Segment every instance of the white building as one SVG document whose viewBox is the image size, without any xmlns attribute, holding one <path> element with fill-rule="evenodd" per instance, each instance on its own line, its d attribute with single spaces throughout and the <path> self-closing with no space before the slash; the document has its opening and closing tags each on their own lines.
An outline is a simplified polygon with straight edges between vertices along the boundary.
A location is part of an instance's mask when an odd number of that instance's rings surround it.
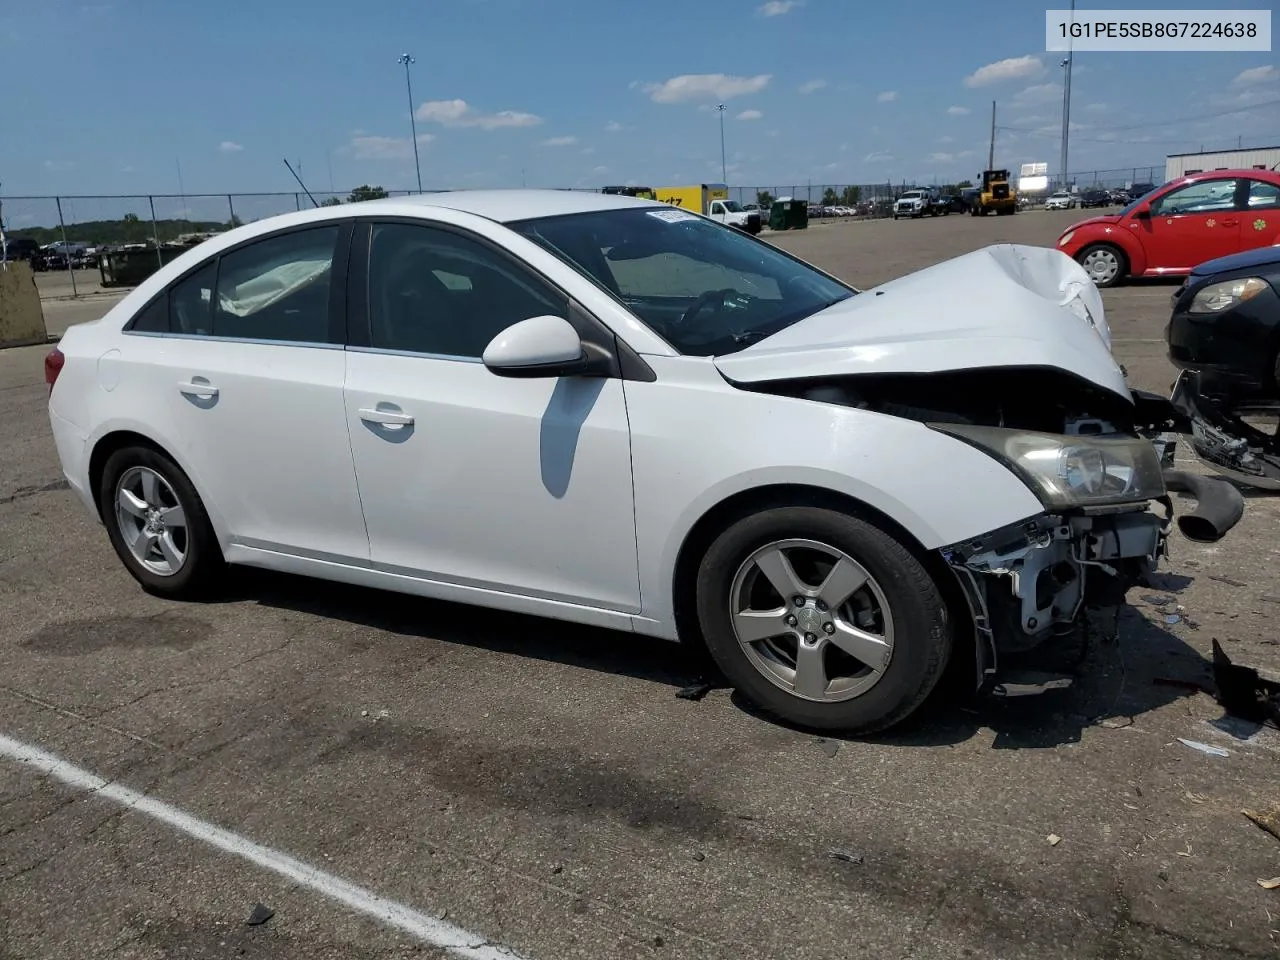
<svg viewBox="0 0 1280 960">
<path fill-rule="evenodd" d="M 1280 146 L 1170 155 L 1166 159 L 1165 182 L 1190 174 L 1220 169 L 1260 169 L 1271 170 L 1280 165 Z"/>
</svg>

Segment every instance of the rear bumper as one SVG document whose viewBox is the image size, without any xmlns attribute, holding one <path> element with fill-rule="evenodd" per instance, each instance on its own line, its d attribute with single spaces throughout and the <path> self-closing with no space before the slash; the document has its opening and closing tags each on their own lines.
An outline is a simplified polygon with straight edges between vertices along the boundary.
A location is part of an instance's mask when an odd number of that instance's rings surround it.
<svg viewBox="0 0 1280 960">
<path fill-rule="evenodd" d="M 72 490 L 96 518 L 98 513 L 94 495 L 89 483 L 87 437 L 76 425 L 51 410 L 49 414 L 51 430 L 64 476 Z"/>
</svg>

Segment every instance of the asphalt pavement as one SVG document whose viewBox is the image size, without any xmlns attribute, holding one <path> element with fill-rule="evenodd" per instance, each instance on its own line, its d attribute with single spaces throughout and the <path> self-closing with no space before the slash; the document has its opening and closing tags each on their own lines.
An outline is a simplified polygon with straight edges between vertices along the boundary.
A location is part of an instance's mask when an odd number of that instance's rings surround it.
<svg viewBox="0 0 1280 960">
<path fill-rule="evenodd" d="M 1277 499 L 1250 495 L 1242 524 L 1217 546 L 1175 540 L 1159 585 L 1135 590 L 1116 624 L 1101 624 L 1094 644 L 1052 651 L 1027 665 L 1073 672 L 1072 686 L 1035 696 L 939 697 L 910 725 L 872 740 L 822 740 L 759 718 L 726 688 L 692 701 L 675 695 L 697 676 L 676 647 L 658 640 L 250 571 L 217 603 L 169 603 L 144 595 L 114 556 L 104 532 L 62 484 L 45 412 L 44 347 L 0 351 L 0 935 L 0 958 L 173 957 L 371 958 L 448 956 L 437 944 L 461 936 L 477 957 L 504 946 L 527 958 L 1001 958 L 1275 958 L 1280 941 L 1280 895 L 1256 881 L 1280 875 L 1280 844 L 1240 813 L 1280 801 L 1280 734 L 1226 719 L 1212 698 L 1185 686 L 1208 681 L 1211 637 L 1239 662 L 1278 671 Z M 1000 239 L 1049 244 L 1080 211 L 1000 217 L 820 224 L 775 242 L 864 287 Z M 1117 353 L 1137 387 L 1165 391 L 1173 377 L 1160 342 L 1171 286 L 1142 284 L 1104 292 Z M 264 924 L 245 924 L 259 902 L 275 912 Z M 1205 754 L 1177 738 L 1223 748 L 1228 756 Z"/>
</svg>

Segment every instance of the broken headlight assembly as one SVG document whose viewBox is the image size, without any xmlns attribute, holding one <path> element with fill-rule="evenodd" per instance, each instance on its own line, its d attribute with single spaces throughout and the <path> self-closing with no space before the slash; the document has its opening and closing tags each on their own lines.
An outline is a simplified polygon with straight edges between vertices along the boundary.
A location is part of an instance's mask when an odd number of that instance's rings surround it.
<svg viewBox="0 0 1280 960">
<path fill-rule="evenodd" d="M 960 424 L 932 423 L 930 427 L 968 443 L 993 456 L 1021 478 L 1047 508 L 1055 510 L 1141 502 L 1165 496 L 1166 492 L 1159 455 L 1150 441 L 1137 437 L 1111 437 L 1051 434 L 1013 429 Z"/>
</svg>

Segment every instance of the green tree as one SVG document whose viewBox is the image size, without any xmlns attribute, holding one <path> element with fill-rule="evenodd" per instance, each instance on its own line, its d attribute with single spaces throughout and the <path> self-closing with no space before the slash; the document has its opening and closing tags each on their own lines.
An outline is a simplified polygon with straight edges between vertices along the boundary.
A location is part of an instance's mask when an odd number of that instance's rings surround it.
<svg viewBox="0 0 1280 960">
<path fill-rule="evenodd" d="M 963 189 L 972 187 L 973 183 L 969 179 L 965 179 L 960 181 L 955 185 L 956 189 Z"/>
<path fill-rule="evenodd" d="M 855 185 L 845 186 L 842 192 L 840 200 L 842 205 L 851 207 L 855 206 L 859 203 L 861 195 L 861 190 L 859 186 Z"/>
<path fill-rule="evenodd" d="M 773 203 L 775 199 L 769 190 L 759 190 L 756 194 L 756 201 L 759 206 L 766 209 L 771 209 Z"/>
<path fill-rule="evenodd" d="M 327 207 L 341 205 L 342 202 L 340 198 L 336 197 L 330 197 L 320 202 L 320 207 Z"/>
<path fill-rule="evenodd" d="M 376 199 L 387 198 L 388 192 L 380 186 L 361 185 L 354 189 L 348 198 L 348 202 L 353 203 Z"/>
<path fill-rule="evenodd" d="M 830 206 L 838 204 L 839 198 L 835 191 L 832 187 L 826 187 L 823 192 L 821 202 L 825 206 Z"/>
</svg>

